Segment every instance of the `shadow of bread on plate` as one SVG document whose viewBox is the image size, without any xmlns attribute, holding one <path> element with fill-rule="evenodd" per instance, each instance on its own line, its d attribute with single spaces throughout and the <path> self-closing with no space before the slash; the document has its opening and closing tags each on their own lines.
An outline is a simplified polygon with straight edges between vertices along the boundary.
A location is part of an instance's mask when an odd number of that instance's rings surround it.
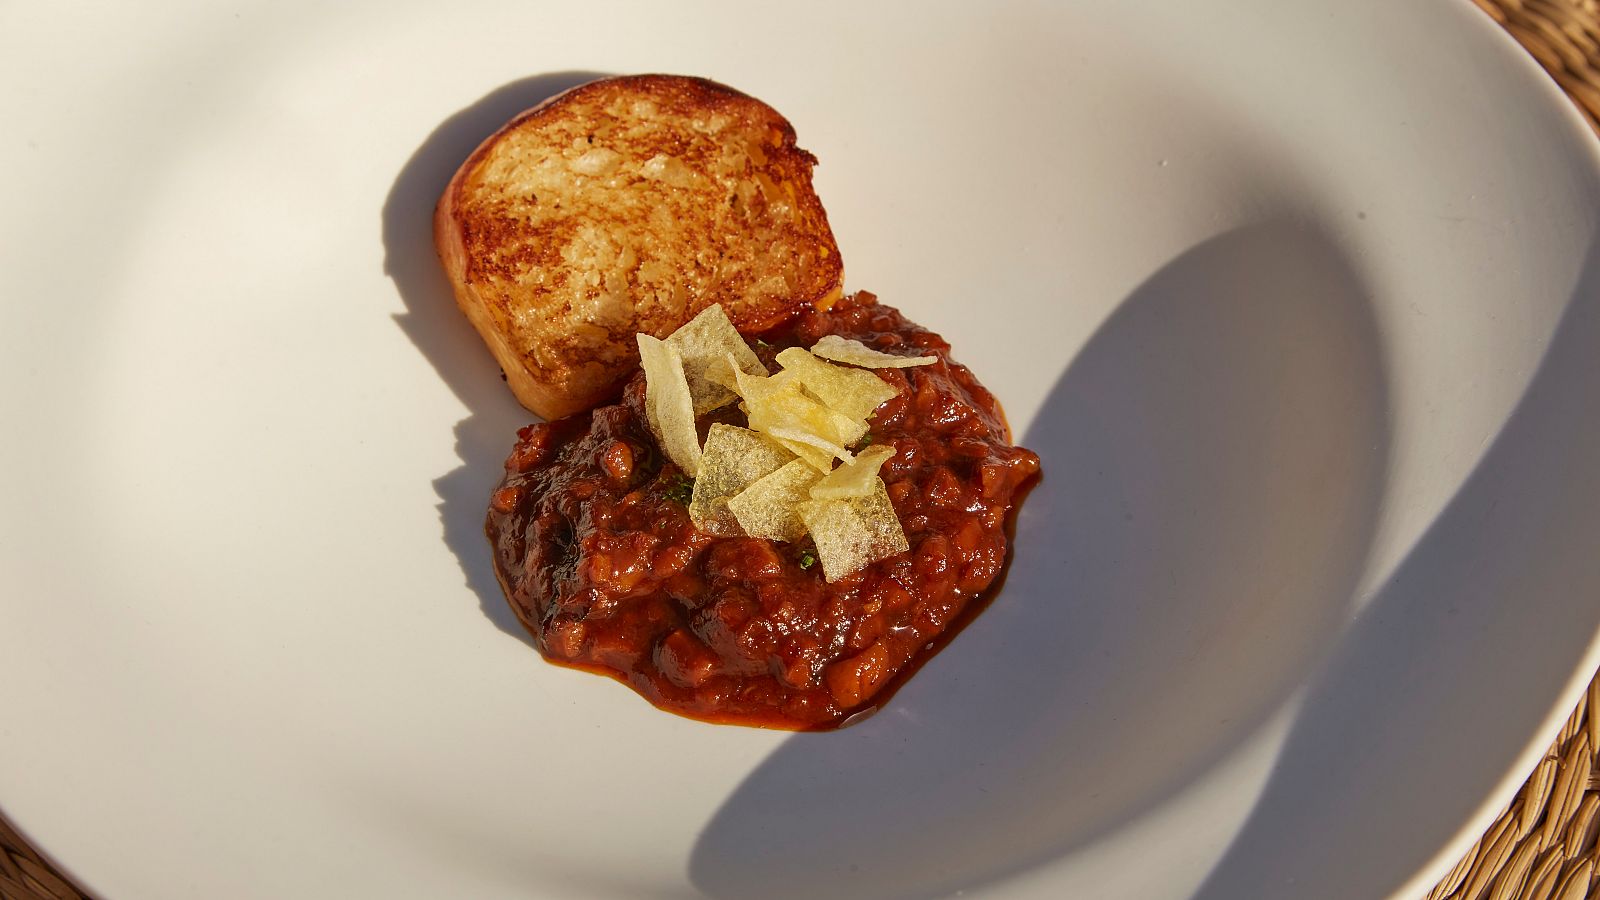
<svg viewBox="0 0 1600 900">
<path fill-rule="evenodd" d="M 446 187 L 434 214 L 435 243 L 459 305 L 491 349 L 520 403 L 546 419 L 563 417 L 606 401 L 638 364 L 637 331 L 663 338 L 713 304 L 720 303 L 743 334 L 771 328 L 807 305 L 829 306 L 841 294 L 842 260 L 810 177 L 816 158 L 796 145 L 795 129 L 780 114 L 762 102 L 713 81 L 682 76 L 639 75 L 603 79 L 573 88 L 514 118 L 473 151 Z"/>
</svg>

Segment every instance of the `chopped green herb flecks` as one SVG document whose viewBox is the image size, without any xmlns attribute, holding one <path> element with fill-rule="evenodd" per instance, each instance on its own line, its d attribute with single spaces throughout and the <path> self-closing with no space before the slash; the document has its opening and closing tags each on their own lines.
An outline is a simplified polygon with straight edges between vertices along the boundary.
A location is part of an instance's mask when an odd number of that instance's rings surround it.
<svg viewBox="0 0 1600 900">
<path fill-rule="evenodd" d="M 800 567 L 803 570 L 809 569 L 816 564 L 817 559 L 813 551 L 808 549 L 801 552 L 798 562 Z"/>
<path fill-rule="evenodd" d="M 694 479 L 679 473 L 662 479 L 662 489 L 664 494 L 668 499 L 686 506 L 691 502 L 694 486 Z"/>
</svg>

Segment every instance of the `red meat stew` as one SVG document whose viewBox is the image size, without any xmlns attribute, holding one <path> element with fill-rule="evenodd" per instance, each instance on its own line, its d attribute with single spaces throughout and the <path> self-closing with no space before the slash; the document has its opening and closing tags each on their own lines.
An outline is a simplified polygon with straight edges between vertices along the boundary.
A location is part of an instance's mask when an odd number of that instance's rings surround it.
<svg viewBox="0 0 1600 900">
<path fill-rule="evenodd" d="M 949 344 L 863 291 L 760 336 L 754 347 L 768 365 L 784 346 L 811 346 L 825 334 L 838 334 L 886 352 L 939 357 L 933 365 L 873 371 L 899 391 L 870 417 L 870 441 L 896 448 L 880 471 L 911 548 L 829 584 L 810 544 L 708 536 L 692 526 L 686 507 L 692 482 L 660 453 L 645 421 L 643 373 L 627 383 L 620 403 L 521 431 L 486 518 L 496 572 L 512 607 L 550 661 L 616 677 L 661 708 L 703 720 L 796 729 L 830 728 L 881 703 L 914 667 L 978 609 L 1007 564 L 1010 519 L 1040 467 L 1035 453 L 1013 446 L 999 405 L 966 368 L 949 361 Z M 738 419 L 732 406 L 701 421 Z"/>
</svg>

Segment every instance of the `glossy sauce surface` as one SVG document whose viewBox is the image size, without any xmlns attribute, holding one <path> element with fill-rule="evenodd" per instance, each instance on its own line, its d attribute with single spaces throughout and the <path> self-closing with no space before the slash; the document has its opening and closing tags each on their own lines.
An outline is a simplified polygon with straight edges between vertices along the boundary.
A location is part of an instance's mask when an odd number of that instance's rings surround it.
<svg viewBox="0 0 1600 900">
<path fill-rule="evenodd" d="M 766 363 L 784 346 L 810 346 L 824 334 L 840 334 L 889 353 L 938 356 L 935 365 L 874 371 L 899 392 L 870 417 L 870 440 L 897 450 L 880 471 L 911 548 L 832 584 L 825 581 L 809 541 L 795 544 L 705 535 L 694 528 L 687 513 L 688 480 L 658 450 L 643 415 L 643 375 L 627 383 L 620 403 L 558 421 L 522 428 L 485 523 L 498 576 L 510 603 L 548 660 L 617 677 L 661 708 L 704 720 L 795 729 L 833 728 L 867 709 L 960 625 L 1001 575 L 1008 557 L 1008 525 L 1023 490 L 1040 471 L 1037 455 L 1012 445 L 999 405 L 965 367 L 950 362 L 948 343 L 863 293 L 844 298 L 828 312 L 809 313 L 753 342 Z M 701 421 L 743 421 L 730 406 Z"/>
</svg>

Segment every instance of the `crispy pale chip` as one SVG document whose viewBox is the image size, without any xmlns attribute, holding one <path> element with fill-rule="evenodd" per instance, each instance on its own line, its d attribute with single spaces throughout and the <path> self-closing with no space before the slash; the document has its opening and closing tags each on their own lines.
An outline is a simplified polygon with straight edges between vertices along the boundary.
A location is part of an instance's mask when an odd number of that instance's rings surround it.
<svg viewBox="0 0 1600 900">
<path fill-rule="evenodd" d="M 836 443 L 830 442 L 807 430 L 779 426 L 768 430 L 767 434 L 818 470 L 825 473 L 831 470 L 834 458 L 847 463 L 854 461 L 854 456 L 844 447 Z"/>
<path fill-rule="evenodd" d="M 801 348 L 789 348 L 778 355 L 783 369 L 770 377 L 719 308 L 702 314 L 663 343 L 641 334 L 638 341 L 647 378 L 646 411 L 665 453 L 687 471 L 698 473 L 689 511 L 696 526 L 709 533 L 794 541 L 811 532 L 826 579 L 834 582 L 873 562 L 909 549 L 878 471 L 895 451 L 884 446 L 870 448 L 858 457 L 846 449 L 867 434 L 866 418 L 897 392 L 875 374 L 830 363 Z M 817 344 L 844 354 L 843 361 L 866 367 L 921 365 L 936 358 L 911 359 L 880 354 L 856 342 L 834 338 Z M 694 416 L 737 398 L 748 419 L 749 429 L 718 423 L 711 427 L 703 452 L 695 439 Z M 834 472 L 835 459 L 845 464 Z"/>
<path fill-rule="evenodd" d="M 727 388 L 739 398 L 744 398 L 747 392 L 759 394 L 780 390 L 797 390 L 799 386 L 796 374 L 780 370 L 776 375 L 766 376 L 755 374 L 740 368 L 733 354 L 728 352 L 722 359 L 714 361 L 707 367 L 705 374 L 708 380 Z"/>
<path fill-rule="evenodd" d="M 853 419 L 864 420 L 884 402 L 896 395 L 897 390 L 872 373 L 861 369 L 835 365 L 820 359 L 804 349 L 796 347 L 783 350 L 777 356 L 778 363 L 783 366 L 785 372 L 794 372 L 800 379 L 806 390 L 830 408 Z"/>
<path fill-rule="evenodd" d="M 830 499 L 805 501 L 797 504 L 797 511 L 816 545 L 827 582 L 835 582 L 874 562 L 909 550 L 909 545 L 881 479 L 875 479 L 873 492 L 867 496 L 840 500 Z"/>
<path fill-rule="evenodd" d="M 678 350 L 697 416 L 727 404 L 734 399 L 734 393 L 707 370 L 726 365 L 725 360 L 731 354 L 738 369 L 764 376 L 768 371 L 735 328 L 720 304 L 713 304 L 666 338 L 665 342 Z"/>
<path fill-rule="evenodd" d="M 936 356 L 903 357 L 877 351 L 856 340 L 843 338 L 837 335 L 824 335 L 810 351 L 816 356 L 865 368 L 900 368 L 932 364 L 938 360 Z"/>
<path fill-rule="evenodd" d="M 791 372 L 781 370 L 777 375 L 769 376 L 754 375 L 735 368 L 732 373 L 734 382 L 734 389 L 740 398 L 748 402 L 758 402 L 779 394 L 789 393 L 798 394 L 801 386 L 798 376 Z M 726 373 L 734 365 L 731 360 L 716 369 L 719 375 Z"/>
<path fill-rule="evenodd" d="M 819 448 L 810 444 L 789 440 L 768 435 L 777 443 L 814 468 L 819 474 L 830 471 L 836 458 L 835 454 L 829 450 Z"/>
<path fill-rule="evenodd" d="M 895 448 L 876 444 L 855 454 L 855 461 L 837 467 L 810 488 L 810 499 L 843 499 L 868 496 L 875 491 L 875 485 L 880 482 L 878 473 L 883 463 L 895 455 Z M 708 440 L 707 453 L 711 449 Z"/>
<path fill-rule="evenodd" d="M 646 415 L 653 432 L 667 456 L 686 473 L 694 474 L 698 471 L 701 453 L 696 430 L 693 403 L 677 348 L 646 334 L 636 334 L 641 357 L 641 364 L 646 376 Z"/>
<path fill-rule="evenodd" d="M 704 375 L 708 381 L 725 389 L 737 398 L 738 394 L 736 377 L 733 373 L 739 369 L 732 353 L 727 353 L 721 358 L 713 361 L 705 368 Z"/>
<path fill-rule="evenodd" d="M 805 526 L 796 511 L 797 505 L 808 500 L 808 491 L 819 478 L 819 473 L 805 462 L 796 459 L 757 480 L 727 502 L 727 507 L 748 536 L 791 542 L 799 540 L 805 533 Z"/>
<path fill-rule="evenodd" d="M 694 485 L 689 511 L 691 519 L 696 527 L 708 533 L 723 536 L 736 536 L 743 533 L 729 507 L 729 500 L 758 480 L 792 462 L 799 462 L 792 453 L 756 432 L 717 422 L 711 426 L 702 453 L 700 468 Z"/>
<path fill-rule="evenodd" d="M 770 377 L 753 376 L 737 370 L 733 373 L 751 429 L 768 434 L 823 473 L 830 469 L 834 458 L 846 460 L 853 458 L 845 448 L 865 434 L 866 424 L 828 408 L 802 392 L 802 381 L 793 370 L 786 369 Z"/>
<path fill-rule="evenodd" d="M 772 392 L 747 402 L 750 424 L 753 429 L 767 431 L 778 427 L 806 431 L 830 443 L 848 446 L 859 440 L 867 431 L 866 423 L 833 410 L 818 401 L 799 392 L 785 390 Z"/>
</svg>

